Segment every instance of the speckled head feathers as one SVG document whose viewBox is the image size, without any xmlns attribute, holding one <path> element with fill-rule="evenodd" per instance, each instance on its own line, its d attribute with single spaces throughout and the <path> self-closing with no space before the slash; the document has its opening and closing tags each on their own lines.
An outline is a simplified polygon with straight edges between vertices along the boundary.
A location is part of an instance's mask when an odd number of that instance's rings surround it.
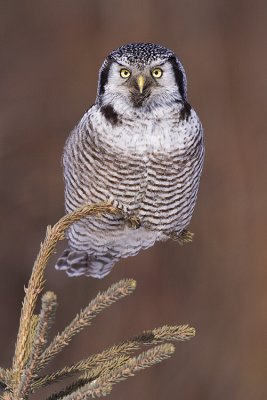
<svg viewBox="0 0 267 400">
<path fill-rule="evenodd" d="M 131 43 L 122 46 L 115 50 L 110 53 L 109 57 L 114 59 L 118 62 L 122 61 L 131 64 L 129 65 L 144 66 L 149 64 L 153 61 L 158 62 L 163 62 L 171 57 L 175 57 L 175 54 L 170 50 L 162 46 L 156 44 L 148 43 Z"/>
</svg>

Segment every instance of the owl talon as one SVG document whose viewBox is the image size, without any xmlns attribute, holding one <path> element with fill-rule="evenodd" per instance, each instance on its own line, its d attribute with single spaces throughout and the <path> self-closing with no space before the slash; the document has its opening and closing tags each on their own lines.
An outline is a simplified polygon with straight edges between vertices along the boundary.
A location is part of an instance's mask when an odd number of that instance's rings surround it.
<svg viewBox="0 0 267 400">
<path fill-rule="evenodd" d="M 112 198 L 109 198 L 108 203 L 112 205 L 114 207 L 121 211 L 128 227 L 134 229 L 138 229 L 141 225 L 140 219 L 136 216 L 135 215 L 130 213 L 127 207 L 117 200 Z"/>
<path fill-rule="evenodd" d="M 128 227 L 133 229 L 137 229 L 140 228 L 141 224 L 140 220 L 137 216 L 133 215 L 130 215 L 126 218 L 126 222 Z"/>
<path fill-rule="evenodd" d="M 127 214 L 128 212 L 128 211 L 127 207 L 117 200 L 112 198 L 111 196 L 108 200 L 108 204 L 109 204 L 120 211 L 124 214 Z"/>
<path fill-rule="evenodd" d="M 178 242 L 180 246 L 181 245 L 185 245 L 184 244 L 192 242 L 193 240 L 194 233 L 191 232 L 185 229 L 186 230 L 184 230 L 178 234 L 175 232 L 171 232 L 169 235 L 170 238 L 174 241 Z"/>
</svg>

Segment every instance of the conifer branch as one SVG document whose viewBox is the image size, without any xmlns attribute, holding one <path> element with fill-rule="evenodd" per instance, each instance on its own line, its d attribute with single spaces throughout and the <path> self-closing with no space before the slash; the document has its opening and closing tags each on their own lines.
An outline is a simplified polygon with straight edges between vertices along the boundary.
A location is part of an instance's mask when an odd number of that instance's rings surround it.
<svg viewBox="0 0 267 400">
<path fill-rule="evenodd" d="M 113 285 L 106 291 L 97 295 L 72 321 L 65 329 L 52 340 L 51 344 L 46 348 L 49 331 L 54 320 L 56 305 L 56 297 L 54 293 L 50 292 L 45 293 L 42 299 L 42 305 L 40 315 L 34 315 L 37 300 L 44 287 L 44 272 L 48 259 L 54 251 L 57 241 L 63 239 L 65 230 L 73 223 L 81 219 L 91 216 L 99 216 L 105 213 L 120 215 L 133 229 L 139 226 L 138 217 L 126 215 L 122 210 L 115 208 L 112 204 L 103 203 L 95 205 L 84 206 L 60 219 L 53 227 L 48 227 L 45 239 L 41 245 L 40 250 L 35 262 L 28 286 L 25 290 L 25 296 L 22 306 L 19 330 L 11 369 L 0 368 L 0 385 L 4 389 L 4 393 L 0 394 L 0 400 L 27 400 L 34 391 L 40 387 L 49 384 L 78 373 L 81 376 L 63 390 L 51 396 L 48 400 L 78 400 L 104 396 L 110 393 L 114 384 L 132 375 L 137 371 L 159 362 L 172 354 L 174 347 L 165 341 L 187 340 L 195 336 L 195 330 L 187 325 L 177 326 L 166 326 L 148 331 L 107 349 L 53 373 L 40 377 L 39 373 L 53 357 L 69 344 L 72 338 L 88 325 L 96 315 L 116 301 L 132 293 L 136 286 L 136 282 L 131 279 L 123 280 Z M 130 354 L 138 350 L 144 345 L 156 345 L 157 346 L 144 352 L 137 356 L 130 358 Z"/>
<path fill-rule="evenodd" d="M 70 324 L 66 327 L 62 333 L 57 335 L 52 342 L 44 352 L 41 357 L 40 364 L 43 367 L 48 363 L 50 359 L 60 352 L 63 348 L 67 346 L 73 337 L 75 335 L 87 326 L 91 324 L 91 320 L 99 313 L 104 309 L 112 304 L 116 301 L 132 293 L 136 286 L 136 282 L 131 279 L 123 280 L 113 285 L 106 291 L 97 295 L 95 299 L 91 301 L 89 305 L 76 316 Z"/>
<path fill-rule="evenodd" d="M 108 371 L 100 375 L 100 377 L 91 382 L 84 385 L 74 392 L 62 398 L 65 400 L 85 400 L 91 398 L 105 396 L 111 392 L 113 385 L 134 375 L 134 373 L 140 370 L 151 366 L 162 361 L 167 358 L 169 358 L 176 348 L 172 344 L 168 343 L 166 344 L 159 345 L 142 353 L 138 356 L 130 359 L 123 364 L 123 365 Z"/>
<path fill-rule="evenodd" d="M 148 331 L 144 331 L 141 335 L 136 336 L 111 347 L 98 354 L 92 356 L 86 359 L 80 361 L 51 374 L 42 377 L 32 384 L 35 388 L 48 385 L 63 379 L 67 378 L 84 371 L 95 371 L 98 365 L 109 361 L 118 356 L 130 354 L 139 349 L 143 345 L 148 345 L 159 344 L 168 341 L 181 341 L 188 340 L 195 336 L 195 329 L 186 325 L 182 325 L 178 326 L 165 326 Z"/>
<path fill-rule="evenodd" d="M 43 289 L 45 281 L 44 278 L 44 273 L 47 262 L 53 252 L 58 241 L 64 239 L 64 234 L 71 224 L 83 218 L 94 215 L 99 216 L 105 213 L 118 214 L 122 214 L 122 212 L 111 205 L 107 203 L 99 203 L 101 204 L 87 205 L 82 207 L 71 213 L 64 216 L 52 227 L 48 226 L 46 236 L 44 241 L 41 245 L 38 255 L 34 264 L 32 273 L 29 281 L 28 288 L 25 289 L 25 296 L 22 307 L 19 329 L 13 362 L 13 378 L 14 382 L 18 382 L 27 361 L 27 346 L 28 336 L 30 329 L 31 321 L 39 294 L 40 294 Z"/>
</svg>

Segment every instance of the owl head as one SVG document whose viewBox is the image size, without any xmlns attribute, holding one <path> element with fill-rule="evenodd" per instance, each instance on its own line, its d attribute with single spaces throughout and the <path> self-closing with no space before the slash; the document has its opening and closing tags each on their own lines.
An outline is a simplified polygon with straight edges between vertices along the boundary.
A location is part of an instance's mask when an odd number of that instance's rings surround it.
<svg viewBox="0 0 267 400">
<path fill-rule="evenodd" d="M 97 102 L 101 105 L 105 105 L 109 104 L 122 109 L 129 108 L 150 109 L 154 107 L 161 107 L 165 105 L 171 105 L 176 101 L 186 102 L 187 86 L 185 71 L 181 63 L 173 52 L 166 48 L 156 44 L 146 43 L 138 43 L 134 44 L 127 44 L 111 52 L 105 60 L 100 70 L 99 77 Z"/>
</svg>

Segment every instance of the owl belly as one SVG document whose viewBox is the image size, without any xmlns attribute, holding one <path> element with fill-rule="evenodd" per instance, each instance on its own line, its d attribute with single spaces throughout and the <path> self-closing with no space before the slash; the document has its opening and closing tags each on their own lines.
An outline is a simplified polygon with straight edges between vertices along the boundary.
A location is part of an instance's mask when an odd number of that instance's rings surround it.
<svg viewBox="0 0 267 400">
<path fill-rule="evenodd" d="M 124 219 L 110 215 L 105 215 L 100 218 L 92 218 L 78 222 L 70 228 L 68 236 L 71 247 L 77 250 L 100 254 L 110 253 L 118 254 L 122 257 L 127 257 L 153 245 L 158 240 L 166 240 L 171 232 L 180 233 L 189 223 L 194 207 L 199 178 L 199 169 L 196 162 L 185 159 L 186 151 L 183 137 L 170 129 L 159 129 L 152 125 L 149 129 L 144 127 L 144 135 L 140 135 L 140 127 L 126 130 L 124 125 L 124 129 L 112 131 L 112 137 L 109 137 L 110 129 L 97 137 L 84 134 L 82 140 L 77 141 L 78 152 L 73 152 L 73 158 L 77 157 L 77 163 L 72 163 L 69 167 L 79 166 L 66 181 L 66 200 L 67 212 L 83 204 L 114 200 L 118 201 L 130 214 L 134 214 L 140 218 L 141 228 L 134 230 L 129 228 L 125 223 Z"/>
<path fill-rule="evenodd" d="M 191 165 L 182 167 L 171 158 L 163 160 L 159 155 L 137 160 L 137 155 L 131 160 L 116 159 L 120 166 L 113 164 L 105 175 L 105 182 L 100 182 L 98 172 L 93 178 L 97 188 L 101 187 L 101 198 L 97 197 L 92 186 L 87 202 L 94 202 L 112 200 L 116 200 L 130 213 L 140 218 L 141 227 L 137 229 L 129 228 L 123 218 L 106 215 L 100 218 L 92 218 L 78 223 L 71 227 L 69 238 L 72 246 L 77 250 L 101 254 L 111 253 L 118 254 L 122 257 L 133 256 L 141 250 L 153 246 L 156 241 L 166 240 L 171 232 L 179 233 L 188 225 L 194 208 L 197 187 L 194 183 L 194 169 Z"/>
<path fill-rule="evenodd" d="M 195 202 L 194 187 L 191 176 L 192 172 L 191 168 L 174 165 L 173 160 L 167 160 L 159 162 L 159 158 L 153 159 L 153 157 L 148 159 L 143 160 L 142 167 L 135 173 L 129 175 L 128 179 L 120 182 L 119 186 L 115 186 L 109 188 L 107 195 L 121 203 L 128 212 L 135 215 L 140 218 L 141 227 L 135 230 L 128 227 L 123 219 L 114 219 L 114 217 L 107 216 L 102 220 L 101 227 L 101 233 L 106 232 L 106 234 L 101 241 L 102 249 L 104 252 L 112 249 L 116 252 L 120 253 L 122 258 L 137 254 L 140 250 L 153 246 L 156 241 L 166 240 L 171 232 L 179 233 L 187 226 L 191 218 Z M 132 182 L 132 187 L 128 184 Z"/>
</svg>

